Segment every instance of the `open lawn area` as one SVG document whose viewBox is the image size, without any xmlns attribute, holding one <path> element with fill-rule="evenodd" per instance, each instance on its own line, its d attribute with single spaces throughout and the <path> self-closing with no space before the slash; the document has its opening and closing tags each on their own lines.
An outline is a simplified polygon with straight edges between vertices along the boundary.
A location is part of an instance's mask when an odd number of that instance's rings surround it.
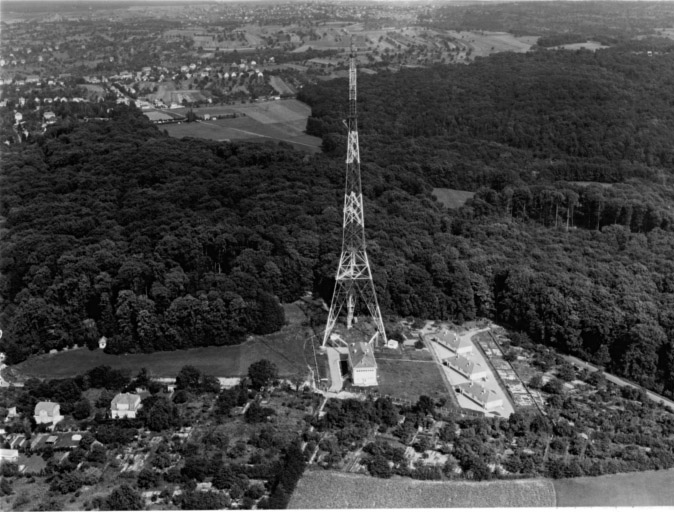
<svg viewBox="0 0 674 512">
<path fill-rule="evenodd" d="M 557 497 L 557 507 L 581 507 L 600 506 L 604 507 L 625 506 L 666 506 L 671 507 L 674 501 L 674 470 L 653 471 L 568 479 L 554 480 L 554 486 Z"/>
<path fill-rule="evenodd" d="M 535 479 L 483 482 L 445 481 L 447 482 L 413 480 L 408 478 L 394 477 L 390 479 L 380 479 L 368 476 L 328 471 L 313 470 L 306 472 L 299 482 L 289 504 L 289 509 L 358 508 L 415 508 L 534 507 L 555 506 L 554 488 L 550 481 Z"/>
<path fill-rule="evenodd" d="M 304 354 L 304 342 L 311 334 L 310 330 L 298 322 L 294 322 L 276 333 L 264 336 L 257 336 L 240 345 L 203 347 L 177 351 L 142 354 L 111 355 L 99 350 L 91 351 L 85 348 L 35 357 L 15 366 L 16 370 L 24 376 L 51 379 L 58 378 L 73 377 L 97 366 L 107 365 L 113 368 L 128 369 L 134 374 L 141 368 L 145 367 L 158 377 L 175 377 L 183 366 L 189 364 L 208 374 L 218 377 L 234 377 L 246 375 L 249 365 L 262 359 L 268 359 L 276 364 L 282 377 L 308 373 L 307 364 Z M 292 316 L 289 320 L 300 319 L 301 312 L 291 305 L 285 307 Z"/>
<path fill-rule="evenodd" d="M 378 389 L 381 395 L 386 395 L 416 402 L 422 394 L 436 399 L 447 395 L 447 390 L 445 386 L 439 369 L 435 361 L 388 359 L 381 357 L 377 357 L 379 385 Z"/>
<path fill-rule="evenodd" d="M 296 100 L 283 100 L 227 106 L 207 107 L 193 110 L 199 116 L 206 114 L 216 115 L 226 113 L 245 114 L 241 117 L 199 121 L 193 123 L 171 124 L 164 127 L 170 135 L 177 138 L 186 137 L 195 137 L 213 140 L 241 140 L 258 141 L 275 140 L 289 143 L 298 149 L 314 153 L 319 152 L 322 142 L 320 138 L 305 134 L 306 123 L 311 111 L 308 106 Z M 178 109 L 174 112 L 182 113 L 182 109 Z"/>
<path fill-rule="evenodd" d="M 458 208 L 464 205 L 466 201 L 474 196 L 474 192 L 464 191 L 446 188 L 434 188 L 432 191 L 432 195 L 443 205 L 448 208 Z"/>
</svg>

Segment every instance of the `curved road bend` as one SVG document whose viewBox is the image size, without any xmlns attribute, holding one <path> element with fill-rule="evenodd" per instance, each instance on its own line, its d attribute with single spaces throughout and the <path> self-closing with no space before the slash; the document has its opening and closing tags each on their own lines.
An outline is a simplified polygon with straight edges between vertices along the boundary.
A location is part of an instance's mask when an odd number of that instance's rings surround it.
<svg viewBox="0 0 674 512">
<path fill-rule="evenodd" d="M 661 402 L 673 411 L 674 411 L 674 402 L 655 393 L 626 380 L 611 374 L 603 372 L 607 380 L 622 387 L 627 386 L 637 389 L 644 389 L 648 397 L 652 400 L 657 403 Z M 590 370 L 597 371 L 600 369 L 595 366 L 572 356 L 564 355 L 563 358 L 576 366 Z"/>
</svg>

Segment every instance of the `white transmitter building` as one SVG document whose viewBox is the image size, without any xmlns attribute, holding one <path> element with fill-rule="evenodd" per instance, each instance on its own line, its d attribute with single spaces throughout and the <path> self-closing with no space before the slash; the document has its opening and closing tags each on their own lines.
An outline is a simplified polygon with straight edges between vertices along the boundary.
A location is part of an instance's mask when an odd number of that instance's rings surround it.
<svg viewBox="0 0 674 512">
<path fill-rule="evenodd" d="M 372 347 L 370 344 L 363 342 L 356 342 L 349 345 L 348 355 L 349 365 L 351 372 L 353 385 L 362 387 L 377 386 L 377 366 Z"/>
</svg>

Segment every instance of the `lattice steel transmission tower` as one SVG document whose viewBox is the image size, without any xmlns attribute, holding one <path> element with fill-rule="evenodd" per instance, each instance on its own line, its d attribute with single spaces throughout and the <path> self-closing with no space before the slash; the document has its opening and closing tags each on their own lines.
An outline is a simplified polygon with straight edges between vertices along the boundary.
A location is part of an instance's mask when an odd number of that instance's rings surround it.
<svg viewBox="0 0 674 512">
<path fill-rule="evenodd" d="M 347 122 L 348 131 L 345 196 L 343 214 L 343 235 L 341 255 L 337 272 L 335 287 L 322 345 L 326 345 L 334 328 L 341 311 L 346 308 L 346 323 L 348 330 L 352 327 L 358 299 L 365 304 L 374 322 L 377 333 L 369 340 L 371 344 L 379 335 L 382 343 L 386 343 L 387 339 L 381 314 L 377 299 L 367 253 L 364 226 L 364 214 L 361 181 L 356 102 L 357 98 L 355 55 L 352 42 L 351 46 L 349 80 L 349 108 Z"/>
</svg>

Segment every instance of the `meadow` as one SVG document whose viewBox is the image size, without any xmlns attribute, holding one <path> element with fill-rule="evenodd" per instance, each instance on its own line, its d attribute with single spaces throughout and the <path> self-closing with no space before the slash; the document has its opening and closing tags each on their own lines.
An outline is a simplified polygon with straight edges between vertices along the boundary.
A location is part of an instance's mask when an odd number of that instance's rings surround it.
<svg viewBox="0 0 674 512">
<path fill-rule="evenodd" d="M 553 481 L 559 507 L 585 507 L 596 506 L 609 507 L 618 506 L 622 507 L 635 506 L 671 506 L 674 502 L 674 470 L 669 470 L 641 472 L 557 480 Z"/>
<path fill-rule="evenodd" d="M 293 509 L 354 508 L 457 508 L 480 507 L 548 507 L 555 506 L 555 491 L 551 482 L 539 479 L 481 482 L 447 481 L 421 481 L 398 477 L 382 479 L 362 475 L 341 473 L 332 471 L 308 470 L 299 482 L 287 508 Z"/>
<path fill-rule="evenodd" d="M 320 152 L 322 139 L 304 133 L 306 126 L 307 119 L 311 113 L 311 108 L 296 100 L 282 100 L 227 106 L 217 106 L 194 109 L 195 114 L 199 116 L 238 113 L 241 117 L 199 121 L 192 123 L 172 124 L 164 127 L 170 135 L 177 138 L 186 137 L 195 137 L 213 140 L 248 140 L 252 141 L 275 140 L 289 143 L 297 149 L 314 153 Z M 176 112 L 181 113 L 183 109 L 176 109 Z"/>
<path fill-rule="evenodd" d="M 379 371 L 378 380 L 378 390 L 380 394 L 416 402 L 421 395 L 426 395 L 435 399 L 447 396 L 447 390 L 438 367 L 435 361 L 392 359 L 377 356 L 377 363 Z"/>
<path fill-rule="evenodd" d="M 103 364 L 117 369 L 128 369 L 133 374 L 146 367 L 155 377 L 175 377 L 183 366 L 189 364 L 208 374 L 218 377 L 235 377 L 246 376 L 249 365 L 264 358 L 276 364 L 282 377 L 288 377 L 299 374 L 304 375 L 308 373 L 307 362 L 305 356 L 305 342 L 311 334 L 307 327 L 302 325 L 302 317 L 292 305 L 284 305 L 290 324 L 276 333 L 264 336 L 251 336 L 245 343 L 238 345 L 202 347 L 177 351 L 115 355 L 107 354 L 99 349 L 93 351 L 83 348 L 51 354 L 46 354 L 31 358 L 13 367 L 22 376 L 49 379 L 73 377 Z"/>
</svg>

